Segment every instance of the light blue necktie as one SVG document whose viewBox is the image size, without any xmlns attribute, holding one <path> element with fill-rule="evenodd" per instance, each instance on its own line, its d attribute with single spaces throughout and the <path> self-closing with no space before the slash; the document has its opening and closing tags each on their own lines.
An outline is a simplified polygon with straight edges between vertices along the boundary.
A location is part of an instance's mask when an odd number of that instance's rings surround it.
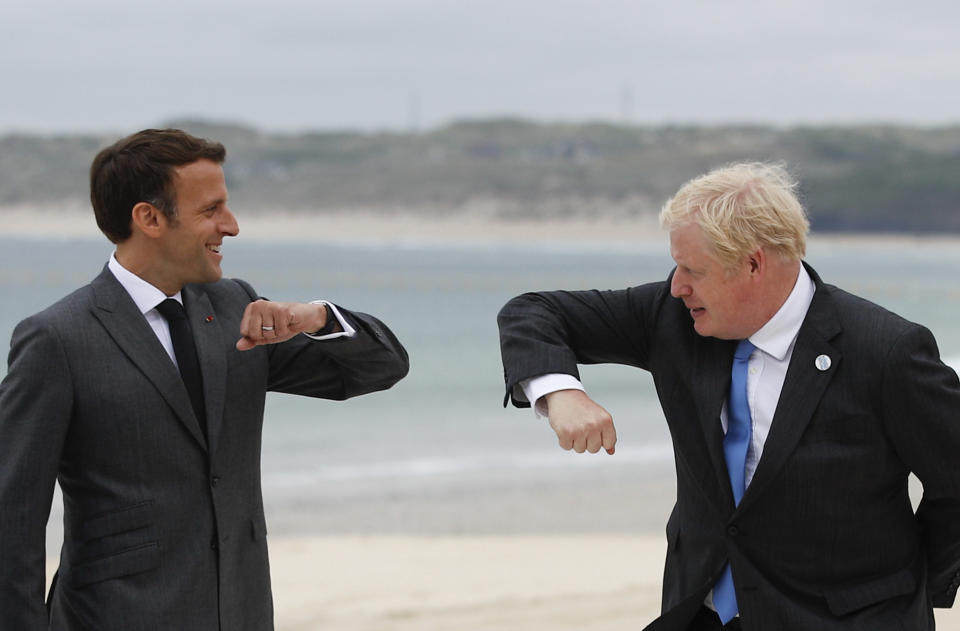
<svg viewBox="0 0 960 631">
<path fill-rule="evenodd" d="M 727 431 L 723 444 L 724 454 L 735 502 L 738 506 L 745 492 L 745 462 L 752 431 L 752 426 L 747 394 L 747 376 L 748 360 L 755 347 L 747 340 L 741 340 L 735 351 L 727 410 Z M 713 602 L 724 625 L 737 615 L 738 609 L 730 564 L 728 563 L 713 589 Z"/>
</svg>

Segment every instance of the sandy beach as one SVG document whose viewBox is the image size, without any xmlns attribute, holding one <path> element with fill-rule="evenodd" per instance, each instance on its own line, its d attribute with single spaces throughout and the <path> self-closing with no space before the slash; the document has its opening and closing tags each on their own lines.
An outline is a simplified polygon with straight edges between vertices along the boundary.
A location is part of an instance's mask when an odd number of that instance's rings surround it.
<svg viewBox="0 0 960 631">
<path fill-rule="evenodd" d="M 618 248 L 640 241 L 667 244 L 667 235 L 660 229 L 655 211 L 641 215 L 616 214 L 600 218 L 583 215 L 547 220 L 540 218 L 521 219 L 498 216 L 486 208 L 467 208 L 446 213 L 436 212 L 426 213 L 413 209 L 380 210 L 358 208 L 330 210 L 312 214 L 282 210 L 261 210 L 255 213 L 235 209 L 242 239 L 278 241 L 289 240 L 355 244 L 360 243 L 406 245 L 476 245 L 538 243 L 606 245 Z M 79 201 L 55 207 L 27 205 L 0 206 L 0 236 L 35 238 L 104 238 L 96 226 L 88 203 Z M 810 238 L 811 243 L 826 243 L 834 245 L 865 240 L 878 244 L 905 243 L 957 242 L 957 236 L 882 234 L 814 234 Z"/>
<path fill-rule="evenodd" d="M 283 631 L 638 631 L 658 615 L 665 541 L 661 530 L 673 501 L 672 472 L 648 465 L 624 466 L 556 469 L 490 479 L 460 474 L 423 483 L 409 478 L 341 485 L 337 493 L 321 492 L 295 497 L 266 492 L 276 629 Z M 935 610 L 939 630 L 960 631 L 960 609 Z"/>
<path fill-rule="evenodd" d="M 277 631 L 445 631 L 455 629 L 481 631 L 637 631 L 658 615 L 664 544 L 659 536 L 569 535 L 561 536 L 465 537 L 311 537 L 273 541 L 272 555 Z M 960 631 L 960 609 L 935 610 L 938 630 Z"/>
<path fill-rule="evenodd" d="M 266 210 L 250 213 L 235 209 L 242 238 L 264 240 L 313 240 L 335 243 L 449 244 L 482 244 L 539 241 L 575 241 L 579 240 L 627 242 L 634 239 L 662 238 L 655 215 L 609 219 L 596 219 L 584 216 L 555 221 L 536 219 L 502 219 L 482 210 L 478 212 L 455 211 L 448 213 L 437 212 L 426 214 L 402 209 L 387 211 L 360 208 L 327 211 L 315 214 L 299 213 L 280 210 Z M 38 238 L 86 238 L 101 237 L 88 204 L 75 202 L 56 207 L 17 205 L 0 207 L 0 236 Z"/>
<path fill-rule="evenodd" d="M 659 587 L 664 545 L 657 536 L 556 535 L 552 536 L 466 536 L 460 537 L 348 536 L 283 539 L 271 543 L 277 630 L 282 631 L 443 631 L 457 629 L 511 631 L 558 630 L 612 631 L 642 628 L 659 610 Z"/>
<path fill-rule="evenodd" d="M 277 631 L 569 631 L 637 631 L 658 616 L 665 543 L 663 528 L 673 504 L 675 487 L 671 465 L 620 465 L 550 469 L 535 472 L 445 476 L 428 482 L 398 479 L 377 481 L 378 494 L 353 484 L 336 495 L 285 497 L 273 493 L 268 507 Z M 960 631 L 960 609 L 935 611 L 939 630 Z"/>
</svg>

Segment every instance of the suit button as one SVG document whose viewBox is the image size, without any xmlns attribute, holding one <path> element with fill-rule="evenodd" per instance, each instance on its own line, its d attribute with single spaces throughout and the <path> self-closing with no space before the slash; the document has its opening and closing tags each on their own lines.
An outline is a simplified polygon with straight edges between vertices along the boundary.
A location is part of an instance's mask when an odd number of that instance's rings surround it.
<svg viewBox="0 0 960 631">
<path fill-rule="evenodd" d="M 733 525 L 732 525 L 728 527 L 727 532 L 731 537 L 737 537 L 739 534 L 739 530 L 737 526 Z"/>
<path fill-rule="evenodd" d="M 218 476 L 213 476 L 210 481 L 211 487 L 217 487 L 220 477 Z"/>
<path fill-rule="evenodd" d="M 218 543 L 216 539 L 212 539 L 210 545 L 210 549 L 216 551 L 218 548 Z"/>
</svg>

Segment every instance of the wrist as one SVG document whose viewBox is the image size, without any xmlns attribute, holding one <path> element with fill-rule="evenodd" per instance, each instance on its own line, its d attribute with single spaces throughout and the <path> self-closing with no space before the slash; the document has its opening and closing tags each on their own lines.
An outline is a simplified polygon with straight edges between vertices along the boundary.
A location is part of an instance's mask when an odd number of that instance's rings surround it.
<svg viewBox="0 0 960 631">
<path fill-rule="evenodd" d="M 329 304 L 325 303 L 313 303 L 322 308 L 321 314 L 317 321 L 322 321 L 322 325 L 315 330 L 310 332 L 310 335 L 321 336 L 335 333 L 340 330 L 339 323 Z"/>
</svg>

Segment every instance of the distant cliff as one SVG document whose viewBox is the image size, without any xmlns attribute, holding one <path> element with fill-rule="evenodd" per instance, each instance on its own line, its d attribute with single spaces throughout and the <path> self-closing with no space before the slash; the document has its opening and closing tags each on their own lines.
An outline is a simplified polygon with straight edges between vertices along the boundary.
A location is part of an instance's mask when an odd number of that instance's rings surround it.
<svg viewBox="0 0 960 631">
<path fill-rule="evenodd" d="M 922 128 L 891 126 L 774 128 L 759 126 L 715 127 L 644 127 L 603 124 L 544 124 L 522 120 L 498 119 L 460 122 L 424 133 L 364 133 L 348 131 L 323 131 L 294 134 L 268 133 L 244 126 L 185 121 L 169 123 L 224 143 L 228 151 L 226 171 L 233 204 L 253 213 L 258 209 L 281 209 L 317 213 L 356 208 L 388 213 L 398 209 L 430 213 L 463 212 L 478 208 L 501 217 L 552 218 L 598 214 L 652 214 L 686 180 L 722 163 L 745 160 L 783 161 L 800 180 L 802 196 L 816 231 L 960 232 L 960 127 Z M 87 197 L 87 170 L 95 151 L 118 137 L 9 135 L 0 137 L 0 207 L 33 204 L 50 206 Z"/>
</svg>

